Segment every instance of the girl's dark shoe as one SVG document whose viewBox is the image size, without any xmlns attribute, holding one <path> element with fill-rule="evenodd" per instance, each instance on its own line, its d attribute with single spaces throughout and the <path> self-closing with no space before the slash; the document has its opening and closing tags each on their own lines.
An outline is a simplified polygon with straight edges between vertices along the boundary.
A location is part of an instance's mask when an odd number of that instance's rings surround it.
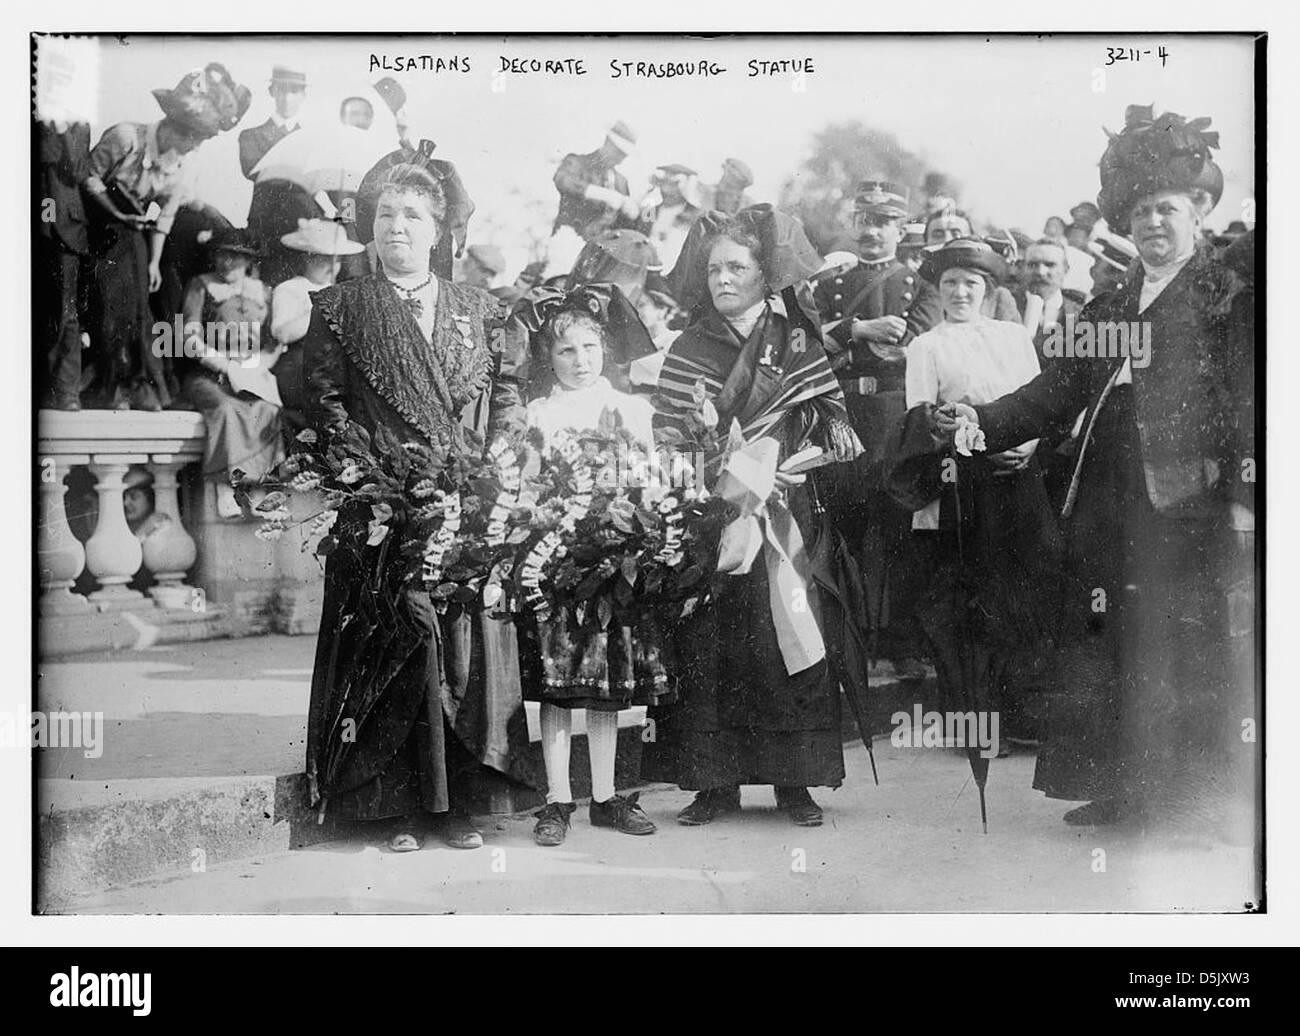
<svg viewBox="0 0 1300 1036">
<path fill-rule="evenodd" d="M 573 802 L 566 803 L 548 803 L 534 815 L 537 819 L 533 834 L 537 845 L 547 847 L 559 846 L 564 842 L 570 825 L 570 817 L 577 807 Z"/>
<path fill-rule="evenodd" d="M 777 805 L 780 810 L 786 813 L 796 825 L 809 827 L 820 826 L 823 822 L 823 812 L 813 799 L 806 788 L 798 787 L 784 787 L 776 786 L 775 791 Z"/>
<path fill-rule="evenodd" d="M 678 814 L 677 819 L 679 823 L 688 826 L 699 826 L 707 824 L 723 814 L 740 811 L 740 793 L 738 787 L 705 790 L 697 793 L 693 801 Z"/>
<path fill-rule="evenodd" d="M 610 799 L 604 802 L 598 802 L 593 799 L 590 804 L 589 819 L 593 827 L 609 827 L 629 835 L 649 835 L 656 831 L 656 825 L 651 821 L 638 804 L 639 791 L 626 796 L 616 794 Z"/>
<path fill-rule="evenodd" d="M 1068 811 L 1063 818 L 1067 824 L 1074 826 L 1102 826 L 1116 824 L 1122 817 L 1121 801 L 1114 799 L 1097 800 Z"/>
</svg>

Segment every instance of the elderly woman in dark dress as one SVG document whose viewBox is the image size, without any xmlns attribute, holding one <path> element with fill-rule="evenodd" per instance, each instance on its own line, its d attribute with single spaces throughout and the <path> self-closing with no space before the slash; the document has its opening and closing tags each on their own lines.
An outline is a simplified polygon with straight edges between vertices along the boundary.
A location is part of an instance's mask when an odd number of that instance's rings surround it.
<svg viewBox="0 0 1300 1036">
<path fill-rule="evenodd" d="M 1203 220 L 1222 195 L 1224 178 L 1211 153 L 1220 145 L 1209 121 L 1129 105 L 1122 133 L 1112 134 L 1100 161 L 1099 206 L 1110 228 L 1128 230 L 1139 257 L 1117 291 L 1094 298 L 1081 312 L 1075 327 L 1098 327 L 1097 348 L 1065 358 L 1016 391 L 982 404 L 953 403 L 937 413 L 936 428 L 952 435 L 960 417 L 979 424 L 991 452 L 1022 441 L 1085 412 L 1063 516 L 1066 547 L 1064 628 L 1045 744 L 1038 759 L 1033 786 L 1051 798 L 1082 802 L 1063 817 L 1071 825 L 1187 823 L 1209 835 L 1251 839 L 1254 791 L 1255 744 L 1242 739 L 1242 719 L 1257 714 L 1253 641 L 1254 547 L 1254 293 L 1251 285 L 1199 247 Z M 1146 338 L 1144 356 L 1128 348 L 1103 354 L 1101 328 L 1138 328 Z"/>
<path fill-rule="evenodd" d="M 488 770 L 522 779 L 520 748 L 527 746 L 514 627 L 456 609 L 436 614 L 427 594 L 393 587 L 339 550 L 330 554 L 308 725 L 307 768 L 312 801 L 321 811 L 352 819 L 408 818 L 388 843 L 395 852 L 418 849 L 417 830 L 427 824 L 452 848 L 477 848 L 483 841 L 468 816 L 470 780 Z M 302 341 L 306 418 L 323 437 L 350 419 L 372 432 L 382 425 L 404 440 L 445 448 L 469 429 L 485 434 L 511 418 L 519 406 L 518 391 L 503 360 L 509 336 L 497 333 L 498 303 L 482 290 L 454 284 L 430 266 L 441 239 L 463 225 L 469 206 L 451 164 L 429 158 L 432 146 L 423 141 L 420 149 L 394 152 L 367 175 L 358 194 L 358 225 L 364 238 L 373 235 L 382 271 L 315 292 L 309 329 Z"/>
<path fill-rule="evenodd" d="M 776 499 L 767 508 L 788 519 L 801 543 L 789 554 L 792 564 L 775 563 L 770 542 L 747 574 L 725 576 L 715 599 L 683 618 L 675 633 L 677 702 L 650 709 L 656 735 L 644 747 L 641 774 L 646 779 L 672 782 L 699 794 L 677 817 L 685 825 L 701 825 L 740 808 L 740 784 L 775 785 L 777 806 L 797 825 L 820 825 L 823 814 L 807 787 L 837 787 L 844 776 L 839 701 L 841 651 L 833 640 L 843 612 L 834 579 L 814 564 L 806 547 L 825 531 L 805 476 L 779 474 Z M 748 442 L 767 436 L 777 440 L 782 461 L 812 443 L 842 462 L 861 454 L 861 446 L 848 423 L 843 396 L 822 348 L 819 322 L 803 280 L 821 264 L 798 222 L 765 206 L 755 206 L 729 218 L 706 214 L 692 229 L 672 277 L 696 319 L 669 348 L 659 379 L 657 429 L 672 428 L 684 411 L 693 409 L 699 384 L 716 410 L 724 432 L 737 419 Z M 786 615 L 770 589 L 771 573 L 797 582 L 816 625 L 813 649 L 796 659 L 788 650 L 791 630 L 803 616 Z"/>
</svg>

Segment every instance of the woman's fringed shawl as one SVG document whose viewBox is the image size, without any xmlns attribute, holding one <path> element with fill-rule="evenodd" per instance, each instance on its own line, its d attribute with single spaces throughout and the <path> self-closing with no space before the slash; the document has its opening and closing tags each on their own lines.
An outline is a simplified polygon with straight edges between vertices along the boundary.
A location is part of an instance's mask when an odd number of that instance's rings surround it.
<svg viewBox="0 0 1300 1036">
<path fill-rule="evenodd" d="M 409 423 L 429 437 L 431 443 L 446 446 L 453 440 L 462 409 L 482 396 L 492 383 L 493 355 L 486 341 L 481 340 L 485 320 L 491 319 L 497 311 L 477 293 L 440 279 L 432 342 L 426 342 L 412 314 L 386 279 L 378 275 L 336 285 L 333 289 L 314 293 L 313 301 L 350 360 L 369 382 Z"/>
<path fill-rule="evenodd" d="M 718 413 L 724 431 L 735 417 L 747 442 L 769 434 L 781 442 L 785 456 L 810 443 L 851 461 L 864 451 L 848 420 L 844 397 L 820 340 L 799 320 L 788 320 L 786 300 L 775 298 L 744 343 L 731 326 L 710 307 L 706 316 L 690 328 L 671 346 L 660 374 L 658 407 L 660 424 L 668 424 L 696 407 L 695 384 L 702 382 Z"/>
</svg>

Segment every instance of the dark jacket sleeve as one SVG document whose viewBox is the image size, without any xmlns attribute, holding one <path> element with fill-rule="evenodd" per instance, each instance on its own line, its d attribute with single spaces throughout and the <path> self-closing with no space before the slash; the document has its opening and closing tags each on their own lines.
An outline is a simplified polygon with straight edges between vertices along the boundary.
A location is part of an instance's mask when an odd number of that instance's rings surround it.
<svg viewBox="0 0 1300 1036">
<path fill-rule="evenodd" d="M 1097 366 L 1093 360 L 1080 359 L 1057 362 L 1027 384 L 991 403 L 975 407 L 988 452 L 999 452 L 1048 433 L 1058 422 L 1073 422 L 1080 411 L 1090 404 L 1091 380 L 1088 375 L 1090 366 Z"/>
<path fill-rule="evenodd" d="M 937 326 L 942 321 L 942 310 L 937 289 L 928 282 L 918 277 L 916 296 L 907 316 L 907 330 L 899 343 L 908 346 L 915 337 Z"/>
<path fill-rule="evenodd" d="M 574 197 L 580 200 L 584 200 L 584 192 L 589 182 L 587 178 L 584 165 L 580 156 L 571 153 L 564 158 L 554 176 L 553 181 L 560 194 Z"/>
<path fill-rule="evenodd" d="M 260 132 L 255 128 L 250 128 L 240 133 L 238 138 L 239 158 L 242 173 L 246 179 L 254 179 L 252 172 L 253 168 L 263 155 Z"/>
<path fill-rule="evenodd" d="M 1222 354 L 1213 358 L 1213 366 L 1221 375 L 1218 421 L 1221 427 L 1220 446 L 1221 485 L 1228 500 L 1255 510 L 1254 480 L 1257 461 L 1255 454 L 1255 294 L 1252 287 L 1244 287 L 1235 295 L 1220 339 Z"/>
<path fill-rule="evenodd" d="M 528 334 L 521 321 L 509 319 L 509 306 L 497 300 L 491 300 L 488 314 L 484 320 L 484 329 L 490 349 L 494 356 L 494 374 L 491 387 L 487 428 L 489 440 L 498 432 L 522 420 L 524 412 L 523 398 L 528 372 Z"/>
<path fill-rule="evenodd" d="M 344 402 L 346 395 L 346 361 L 340 344 L 317 307 L 314 307 L 306 334 L 301 341 L 303 382 L 304 415 L 308 425 L 323 436 L 332 429 L 342 429 L 349 417 Z"/>
</svg>

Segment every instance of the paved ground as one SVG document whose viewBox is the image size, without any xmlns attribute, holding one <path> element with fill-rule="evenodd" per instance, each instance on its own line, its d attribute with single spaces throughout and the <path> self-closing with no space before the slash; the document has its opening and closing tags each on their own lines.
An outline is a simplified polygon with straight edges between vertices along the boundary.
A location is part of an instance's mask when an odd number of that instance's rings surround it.
<svg viewBox="0 0 1300 1036">
<path fill-rule="evenodd" d="M 211 866 L 205 872 L 145 882 L 80 897 L 66 907 L 84 913 L 631 913 L 761 911 L 1235 911 L 1256 900 L 1250 849 L 1238 831 L 1213 836 L 1070 828 L 1059 819 L 1069 804 L 1049 801 L 1031 789 L 1033 754 L 1025 750 L 993 763 L 989 785 L 990 831 L 981 834 L 976 794 L 964 755 L 945 749 L 897 749 L 876 740 L 881 786 L 874 786 L 863 746 L 847 747 L 848 780 L 841 789 L 816 793 L 827 814 L 820 829 L 797 829 L 772 807 L 770 788 L 745 788 L 745 811 L 706 828 L 683 828 L 672 819 L 690 797 L 674 788 L 654 787 L 643 793 L 642 802 L 661 830 L 643 839 L 590 828 L 583 805 L 565 847 L 543 851 L 532 843 L 530 817 L 482 817 L 488 845 L 471 853 L 438 847 L 400 856 L 382 849 L 385 832 L 360 828 L 342 840 Z M 68 806 L 106 787 L 95 778 L 145 782 L 299 772 L 303 755 L 303 724 L 314 637 L 263 637 L 176 645 L 43 664 L 40 694 L 43 707 L 105 712 L 104 755 L 92 760 L 75 751 L 42 753 L 42 773 Z"/>
<path fill-rule="evenodd" d="M 141 650 L 83 654 L 41 663 L 39 670 L 39 701 L 42 709 L 104 713 L 103 753 L 91 759 L 78 749 L 52 749 L 39 753 L 40 777 L 88 782 L 127 778 L 178 778 L 299 773 L 305 754 L 305 731 L 315 637 L 273 635 L 164 645 Z M 625 725 L 640 722 L 644 710 L 629 710 L 620 721 Z M 538 737 L 536 709 L 529 707 L 529 721 L 532 738 Z M 574 732 L 585 733 L 585 723 L 579 718 Z"/>
<path fill-rule="evenodd" d="M 1237 911 L 1254 899 L 1250 851 L 1219 842 L 1070 828 L 1060 822 L 1061 806 L 1029 790 L 1033 757 L 1024 754 L 996 761 L 990 783 L 990 832 L 980 834 L 977 803 L 963 757 L 944 750 L 903 750 L 877 744 L 881 786 L 874 787 L 862 746 L 848 751 L 848 781 L 840 790 L 818 794 L 828 816 L 821 829 L 796 829 L 772 808 L 769 789 L 745 788 L 745 811 L 706 828 L 683 828 L 671 818 L 690 797 L 676 789 L 656 788 L 642 794 L 646 810 L 661 826 L 654 836 L 635 838 L 589 827 L 583 807 L 564 847 L 546 850 L 533 845 L 529 817 L 484 818 L 487 846 L 467 853 L 437 846 L 406 855 L 384 851 L 379 831 L 359 831 L 349 839 L 210 868 L 207 872 L 127 887 L 85 898 L 70 907 L 78 913 L 572 913 L 971 911 Z"/>
</svg>

